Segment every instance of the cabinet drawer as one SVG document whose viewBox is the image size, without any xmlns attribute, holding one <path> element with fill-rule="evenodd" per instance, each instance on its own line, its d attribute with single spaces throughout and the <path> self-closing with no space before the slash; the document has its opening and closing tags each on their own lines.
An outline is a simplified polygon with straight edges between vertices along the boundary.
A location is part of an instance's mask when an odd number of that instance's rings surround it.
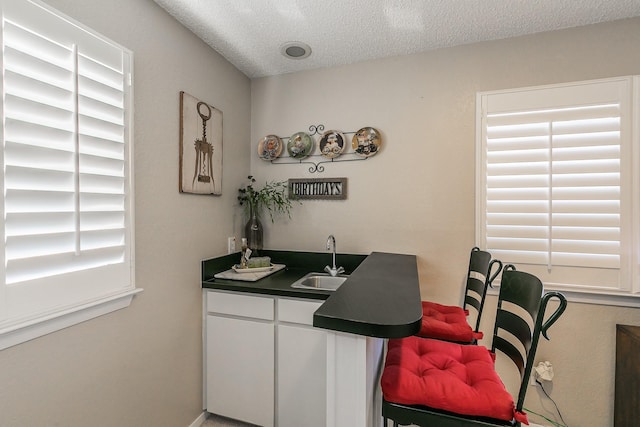
<svg viewBox="0 0 640 427">
<path fill-rule="evenodd" d="M 215 313 L 255 318 L 257 319 L 274 320 L 274 299 L 270 297 L 264 297 L 245 294 L 218 292 L 212 291 L 207 291 L 207 311 L 210 313 Z"/>
<path fill-rule="evenodd" d="M 290 322 L 308 325 L 313 325 L 313 313 L 322 305 L 324 301 L 297 300 L 280 298 L 278 300 L 278 320 L 285 322 Z"/>
</svg>

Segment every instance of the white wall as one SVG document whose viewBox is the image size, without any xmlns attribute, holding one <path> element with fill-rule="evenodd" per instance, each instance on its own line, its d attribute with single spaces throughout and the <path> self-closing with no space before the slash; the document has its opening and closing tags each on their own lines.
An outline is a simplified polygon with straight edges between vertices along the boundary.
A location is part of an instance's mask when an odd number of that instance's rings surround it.
<svg viewBox="0 0 640 427">
<path fill-rule="evenodd" d="M 247 78 L 150 0 L 46 0 L 49 5 L 134 51 L 135 143 L 136 282 L 144 290 L 128 308 L 0 352 L 0 426 L 93 426 L 98 427 L 187 426 L 202 413 L 202 372 L 200 260 L 226 253 L 226 236 L 236 234 L 236 189 L 249 170 L 247 147 L 250 136 L 250 82 Z M 179 194 L 178 189 L 179 94 L 181 89 L 223 110 L 224 168 L 222 197 Z"/>
<path fill-rule="evenodd" d="M 277 249 L 324 250 L 327 234 L 334 233 L 339 251 L 365 253 L 376 250 L 417 254 L 419 262 L 422 297 L 446 303 L 458 303 L 468 260 L 468 252 L 474 244 L 475 94 L 479 91 L 574 81 L 640 73 L 640 18 L 618 22 L 446 49 L 415 55 L 367 62 L 341 67 L 303 72 L 252 81 L 251 171 L 260 181 L 304 177 L 348 177 L 348 201 L 306 201 L 293 211 L 293 219 L 267 223 L 265 246 Z M 603 427 L 612 425 L 615 323 L 640 325 L 640 310 L 573 303 L 550 333 L 552 341 L 541 343 L 538 359 L 552 361 L 557 372 L 552 394 L 569 425 Z M 368 161 L 325 164 L 325 173 L 309 173 L 307 164 L 273 165 L 258 158 L 256 149 L 259 139 L 268 134 L 287 136 L 317 124 L 347 132 L 366 126 L 376 127 L 383 135 L 383 149 Z M 525 405 L 538 412 L 554 408 L 551 403 L 540 398 L 534 389 Z M 490 315 L 484 318 L 484 330 L 491 334 L 493 320 Z M 495 311 L 495 302 L 486 312 Z"/>
</svg>

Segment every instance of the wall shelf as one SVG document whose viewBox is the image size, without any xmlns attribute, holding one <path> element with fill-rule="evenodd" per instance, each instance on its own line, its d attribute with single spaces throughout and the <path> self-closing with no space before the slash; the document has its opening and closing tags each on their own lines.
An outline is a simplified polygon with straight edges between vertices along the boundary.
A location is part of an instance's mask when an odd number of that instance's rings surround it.
<svg viewBox="0 0 640 427">
<path fill-rule="evenodd" d="M 296 159 L 289 156 L 285 156 L 269 161 L 273 164 L 309 164 L 309 173 L 316 173 L 314 172 L 322 173 L 325 169 L 323 164 L 328 163 L 335 163 L 353 161 L 363 161 L 369 159 L 366 157 L 362 157 L 354 153 L 343 153 L 340 157 L 331 159 L 320 155 L 311 155 L 303 159 Z M 314 161 L 314 159 L 319 158 L 322 160 Z"/>
<path fill-rule="evenodd" d="M 290 156 L 285 148 L 284 155 L 268 161 L 273 164 L 306 164 L 310 165 L 308 169 L 310 173 L 322 173 L 325 169 L 324 164 L 329 163 L 334 163 L 360 161 L 368 160 L 369 157 L 365 157 L 357 153 L 353 150 L 351 141 L 346 141 L 346 135 L 355 135 L 357 131 L 341 132 L 345 137 L 344 145 L 345 145 L 343 153 L 339 156 L 335 158 L 326 157 L 320 154 L 313 154 L 303 158 L 298 159 Z M 322 135 L 325 129 L 323 124 L 309 126 L 309 134 L 312 138 L 316 135 Z M 286 144 L 290 139 L 290 137 L 278 137 Z M 314 145 L 318 144 L 314 139 Z M 317 148 L 314 146 L 314 150 Z"/>
</svg>

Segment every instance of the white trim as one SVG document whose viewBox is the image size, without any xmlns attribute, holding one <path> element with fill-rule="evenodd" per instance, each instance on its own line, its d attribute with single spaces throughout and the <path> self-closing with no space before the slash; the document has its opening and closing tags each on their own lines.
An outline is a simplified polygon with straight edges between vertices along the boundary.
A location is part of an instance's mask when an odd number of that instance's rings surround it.
<svg viewBox="0 0 640 427">
<path fill-rule="evenodd" d="M 475 143 L 476 157 L 476 168 L 475 187 L 476 200 L 474 204 L 475 212 L 475 223 L 476 245 L 482 248 L 486 248 L 486 236 L 484 232 L 486 221 L 486 213 L 484 209 L 480 209 L 481 204 L 477 201 L 482 200 L 486 200 L 486 164 L 485 125 L 485 120 L 486 99 L 483 92 L 476 93 L 476 139 Z"/>
<path fill-rule="evenodd" d="M 326 427 L 337 427 L 336 420 L 336 402 L 337 398 L 336 393 L 336 374 L 337 370 L 336 366 L 337 362 L 337 337 L 336 333 L 327 332 L 326 336 L 327 342 L 327 360 L 326 373 L 327 377 L 326 392 Z"/>
<path fill-rule="evenodd" d="M 207 417 L 207 411 L 203 412 L 188 426 L 190 427 L 200 427 L 206 421 Z"/>
<path fill-rule="evenodd" d="M 633 76 L 632 81 L 632 96 L 631 103 L 632 113 L 630 151 L 631 153 L 632 183 L 640 183 L 640 76 Z M 631 198 L 631 208 L 632 216 L 635 220 L 631 220 L 631 240 L 629 261 L 630 265 L 629 271 L 631 286 L 631 291 L 635 293 L 640 293 L 640 247 L 640 223 L 637 219 L 640 212 L 640 198 L 637 194 L 633 194 Z M 638 191 L 638 187 L 632 187 Z"/>
<path fill-rule="evenodd" d="M 580 93 L 580 86 L 602 83 L 608 83 L 620 81 L 626 81 L 635 76 L 632 75 L 628 75 L 624 76 L 620 76 L 580 81 L 534 86 L 521 87 L 477 92 L 477 96 L 481 97 L 485 95 L 508 94 L 513 93 L 522 98 L 522 94 L 528 92 L 536 92 L 540 90 L 560 88 L 577 88 L 576 93 Z"/>
<path fill-rule="evenodd" d="M 205 414 L 207 407 L 207 350 L 207 341 L 206 337 L 207 333 L 206 328 L 206 321 L 208 313 L 207 306 L 207 290 L 203 288 L 202 293 L 202 323 L 201 333 L 203 370 L 202 371 L 202 406 Z"/>
<path fill-rule="evenodd" d="M 103 299 L 38 318 L 16 324 L 0 329 L 0 350 L 19 344 L 74 325 L 115 311 L 129 306 L 134 296 L 144 290 L 140 288 L 136 288 Z"/>
</svg>

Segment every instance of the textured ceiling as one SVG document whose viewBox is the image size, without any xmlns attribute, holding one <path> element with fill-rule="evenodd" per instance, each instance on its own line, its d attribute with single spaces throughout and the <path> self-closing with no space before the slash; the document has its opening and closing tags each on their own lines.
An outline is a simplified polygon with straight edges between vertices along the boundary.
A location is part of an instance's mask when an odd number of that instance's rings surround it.
<svg viewBox="0 0 640 427">
<path fill-rule="evenodd" d="M 253 78 L 345 64 L 371 59 L 416 53 L 440 48 L 498 39 L 631 17 L 640 16 L 640 0 L 153 0 L 248 76 Z M 301 41 L 311 46 L 312 54 L 304 60 L 288 59 L 281 55 L 280 46 L 289 41 Z"/>
</svg>

